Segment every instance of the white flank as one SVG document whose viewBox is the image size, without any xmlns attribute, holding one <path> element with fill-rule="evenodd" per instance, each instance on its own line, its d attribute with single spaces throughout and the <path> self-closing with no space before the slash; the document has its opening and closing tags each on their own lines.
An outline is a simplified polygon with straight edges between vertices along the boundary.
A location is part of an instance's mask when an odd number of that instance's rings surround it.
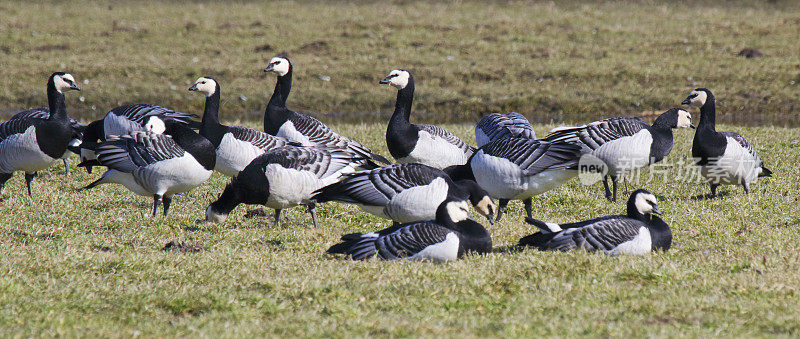
<svg viewBox="0 0 800 339">
<path fill-rule="evenodd" d="M 488 192 L 490 196 L 501 199 L 523 199 L 537 195 L 556 188 L 577 175 L 577 170 L 548 170 L 532 176 L 524 176 L 521 169 L 508 159 L 486 155 L 481 149 L 473 158 L 470 164 L 479 186 Z"/>
<path fill-rule="evenodd" d="M 642 129 L 633 135 L 620 138 L 606 143 L 601 146 L 592 152 L 592 154 L 605 162 L 609 170 L 609 174 L 621 175 L 625 172 L 644 167 L 649 164 L 650 150 L 653 141 L 652 136 L 648 130 Z"/>
<path fill-rule="evenodd" d="M 448 188 L 446 181 L 440 177 L 433 180 L 430 184 L 426 185 L 418 186 L 407 189 L 394 196 L 383 210 L 385 214 L 391 219 L 400 223 L 431 220 L 435 219 L 437 207 L 446 199 Z M 374 215 L 381 216 L 379 214 Z"/>
<path fill-rule="evenodd" d="M 270 195 L 266 206 L 271 208 L 280 209 L 295 206 L 308 201 L 314 191 L 324 186 L 324 182 L 313 174 L 311 172 L 285 168 L 277 164 L 268 164 L 265 169 L 265 174 L 269 184 L 269 191 Z"/>
<path fill-rule="evenodd" d="M 622 254 L 637 255 L 643 255 L 652 251 L 652 239 L 649 230 L 645 227 L 640 227 L 639 232 L 636 237 L 628 241 L 622 243 L 610 251 L 609 254 L 614 255 Z"/>
<path fill-rule="evenodd" d="M 126 173 L 111 169 L 102 174 L 102 179 L 101 184 L 114 183 L 122 185 L 134 193 L 141 196 L 151 196 L 154 194 L 149 191 L 137 182 L 132 173 Z"/>
<path fill-rule="evenodd" d="M 297 130 L 292 122 L 287 120 L 283 125 L 281 125 L 276 136 L 285 138 L 285 139 L 299 143 L 300 143 L 304 146 L 311 146 L 316 145 L 308 139 L 308 137 Z"/>
<path fill-rule="evenodd" d="M 468 155 L 457 146 L 444 139 L 434 136 L 427 132 L 422 130 L 418 132 L 419 138 L 413 150 L 408 156 L 398 159 L 398 163 L 418 163 L 439 169 L 443 169 L 450 166 L 457 165 L 462 165 L 466 163 L 468 159 Z"/>
<path fill-rule="evenodd" d="M 756 181 L 758 175 L 761 171 L 759 159 L 755 157 L 736 140 L 730 137 L 726 137 L 727 145 L 725 151 L 722 156 L 717 159 L 710 159 L 707 165 L 701 167 L 701 172 L 703 176 L 707 178 L 709 182 L 723 184 L 741 184 L 742 182 L 749 183 Z"/>
<path fill-rule="evenodd" d="M 35 127 L 31 125 L 25 132 L 12 135 L 4 140 L 0 141 L 0 173 L 12 173 L 15 171 L 24 171 L 28 174 L 48 168 L 53 162 L 57 160 L 47 155 L 40 150 L 37 141 Z"/>
<path fill-rule="evenodd" d="M 230 133 L 226 133 L 223 137 L 218 148 L 216 150 L 216 161 L 215 170 L 229 177 L 234 177 L 250 163 L 254 159 L 265 152 L 251 143 L 237 139 Z"/>
<path fill-rule="evenodd" d="M 183 156 L 161 161 L 139 168 L 133 172 L 134 180 L 152 194 L 161 194 L 167 196 L 178 193 L 186 192 L 198 186 L 206 181 L 211 176 L 212 172 L 203 168 L 191 154 L 185 152 Z"/>
<path fill-rule="evenodd" d="M 455 233 L 448 233 L 444 241 L 439 243 L 428 246 L 416 254 L 410 257 L 410 259 L 425 260 L 430 260 L 436 262 L 442 262 L 456 260 L 460 241 L 458 237 Z"/>
</svg>

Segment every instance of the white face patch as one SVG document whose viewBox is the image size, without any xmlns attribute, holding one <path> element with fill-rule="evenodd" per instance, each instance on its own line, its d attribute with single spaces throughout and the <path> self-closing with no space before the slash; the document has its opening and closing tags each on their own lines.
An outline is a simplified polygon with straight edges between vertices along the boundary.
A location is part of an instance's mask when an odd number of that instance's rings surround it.
<svg viewBox="0 0 800 339">
<path fill-rule="evenodd" d="M 269 64 L 273 66 L 272 67 L 271 71 L 276 72 L 279 76 L 283 76 L 287 74 L 289 71 L 289 66 L 290 64 L 288 60 L 284 58 L 280 57 L 274 57 L 270 60 Z"/>
<path fill-rule="evenodd" d="M 678 110 L 678 113 L 677 128 L 687 128 L 691 126 L 692 122 L 691 114 L 690 113 L 686 111 L 681 109 L 682 110 Z"/>
<path fill-rule="evenodd" d="M 216 91 L 216 82 L 212 79 L 205 77 L 201 77 L 193 84 L 197 91 L 205 94 L 207 97 L 213 95 Z"/>
<path fill-rule="evenodd" d="M 691 96 L 696 94 L 697 95 L 690 100 L 691 104 L 699 107 L 704 105 L 705 104 L 707 99 L 707 95 L 705 91 L 693 91 L 690 93 L 690 97 Z"/>
<path fill-rule="evenodd" d="M 389 83 L 399 89 L 405 88 L 408 84 L 410 77 L 409 72 L 401 70 L 392 70 L 387 77 L 392 77 L 389 79 Z"/>
<path fill-rule="evenodd" d="M 476 209 L 481 215 L 486 216 L 493 216 L 495 212 L 496 208 L 495 204 L 494 203 L 490 197 L 486 196 L 484 196 L 476 206 Z"/>
<path fill-rule="evenodd" d="M 648 214 L 652 213 L 657 203 L 656 197 L 652 194 L 646 193 L 638 193 L 635 201 L 635 205 L 638 211 L 643 214 Z"/>
<path fill-rule="evenodd" d="M 458 202 L 448 202 L 446 206 L 447 211 L 450 217 L 453 222 L 459 222 L 465 220 L 469 218 L 468 206 L 465 201 L 460 201 Z"/>
<path fill-rule="evenodd" d="M 158 117 L 153 116 L 149 118 L 144 127 L 146 131 L 151 132 L 157 134 L 162 134 L 166 131 L 165 123 Z"/>
<path fill-rule="evenodd" d="M 66 74 L 62 75 L 55 75 L 54 80 L 55 87 L 58 91 L 62 93 L 65 91 L 70 90 L 75 82 L 74 77 L 70 74 Z"/>
</svg>

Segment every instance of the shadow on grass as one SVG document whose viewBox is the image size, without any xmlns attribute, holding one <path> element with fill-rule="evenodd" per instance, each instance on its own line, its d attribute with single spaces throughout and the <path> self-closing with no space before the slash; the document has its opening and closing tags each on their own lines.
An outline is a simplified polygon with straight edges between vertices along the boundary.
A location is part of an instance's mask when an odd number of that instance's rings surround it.
<svg viewBox="0 0 800 339">
<path fill-rule="evenodd" d="M 524 246 L 514 245 L 508 245 L 504 246 L 494 247 L 491 252 L 493 253 L 512 254 L 519 253 L 523 251 L 524 251 L 525 247 Z"/>
</svg>

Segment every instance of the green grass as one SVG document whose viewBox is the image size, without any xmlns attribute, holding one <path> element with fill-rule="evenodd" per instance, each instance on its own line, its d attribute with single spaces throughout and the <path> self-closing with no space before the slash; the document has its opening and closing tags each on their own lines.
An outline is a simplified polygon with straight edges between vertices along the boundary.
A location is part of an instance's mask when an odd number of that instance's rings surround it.
<svg viewBox="0 0 800 339">
<path fill-rule="evenodd" d="M 34 197 L 25 196 L 21 174 L 10 181 L 0 207 L 0 336 L 131 336 L 137 334 L 148 336 L 368 336 L 529 336 L 544 335 L 575 336 L 796 336 L 800 334 L 798 296 L 800 273 L 799 217 L 796 155 L 800 147 L 799 129 L 721 126 L 741 132 L 752 141 L 776 176 L 754 184 L 750 196 L 733 186 L 722 188 L 723 197 L 715 200 L 691 200 L 708 192 L 707 187 L 688 182 L 666 182 L 659 178 L 641 185 L 662 197 L 659 206 L 675 235 L 672 250 L 643 257 L 614 257 L 585 253 L 546 253 L 512 248 L 518 239 L 534 230 L 522 222 L 522 203 L 513 202 L 505 219 L 491 228 L 496 252 L 442 265 L 417 262 L 351 262 L 323 254 L 344 233 L 389 227 L 388 221 L 376 219 L 348 205 L 330 203 L 319 207 L 322 229 L 314 230 L 303 207 L 286 210 L 287 224 L 279 229 L 271 227 L 271 218 L 244 218 L 249 207 L 238 207 L 224 224 L 197 224 L 205 208 L 221 191 L 227 181 L 218 174 L 207 184 L 175 200 L 169 218 L 145 218 L 152 199 L 137 197 L 120 186 L 103 186 L 86 192 L 74 190 L 98 177 L 76 169 L 67 177 L 59 163 L 36 180 Z M 625 203 L 608 203 L 602 196 L 602 185 L 583 186 L 576 180 L 534 199 L 534 215 L 543 220 L 563 222 L 620 213 Z M 382 124 L 333 124 L 336 130 L 344 131 L 385 155 Z M 691 130 L 676 131 L 676 147 L 666 160 L 672 163 L 689 158 Z M 198 252 L 161 251 L 170 240 L 197 246 Z M 474 140 L 470 125 L 444 125 L 466 140 Z M 536 132 L 543 134 L 554 125 L 536 125 Z M 620 190 L 624 196 L 638 186 Z"/>
<path fill-rule="evenodd" d="M 268 57 L 287 53 L 296 65 L 294 89 L 288 104 L 295 109 L 360 119 L 384 119 L 393 109 L 394 91 L 376 82 L 395 68 L 411 69 L 417 79 L 416 116 L 429 121 L 472 121 L 486 112 L 518 110 L 538 122 L 576 121 L 609 116 L 648 113 L 677 105 L 694 87 L 709 87 L 718 96 L 722 121 L 755 125 L 767 123 L 798 126 L 800 44 L 796 44 L 800 10 L 795 2 L 727 1 L 721 4 L 705 0 L 662 4 L 645 1 L 554 4 L 550 2 L 450 2 L 431 4 L 420 2 L 280 2 L 256 3 L 120 2 L 100 3 L 81 1 L 33 3 L 8 1 L 0 4 L 0 56 L 4 65 L 0 71 L 5 85 L 0 87 L 0 111 L 15 112 L 21 108 L 45 105 L 44 81 L 55 70 L 69 70 L 81 81 L 85 80 L 82 103 L 72 94 L 68 104 L 71 112 L 92 118 L 122 103 L 146 102 L 197 112 L 204 100 L 186 90 L 199 75 L 216 77 L 223 86 L 223 112 L 258 117 L 275 82 L 274 75 L 263 75 Z M 759 48 L 765 57 L 750 59 L 735 56 L 745 47 Z"/>
</svg>

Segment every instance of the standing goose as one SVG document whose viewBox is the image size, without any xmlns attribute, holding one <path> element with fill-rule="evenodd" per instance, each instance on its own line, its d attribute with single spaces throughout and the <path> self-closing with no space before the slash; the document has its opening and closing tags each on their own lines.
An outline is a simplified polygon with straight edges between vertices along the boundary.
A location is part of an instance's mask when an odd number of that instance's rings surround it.
<svg viewBox="0 0 800 339">
<path fill-rule="evenodd" d="M 131 104 L 117 107 L 111 110 L 101 119 L 91 122 L 84 130 L 82 141 L 87 147 L 80 147 L 81 166 L 86 168 L 87 172 L 91 173 L 93 165 L 97 165 L 96 156 L 89 148 L 94 148 L 97 142 L 101 142 L 112 136 L 120 136 L 139 131 L 148 131 L 159 134 L 164 132 L 166 123 L 172 122 L 189 125 L 195 128 L 196 123 L 190 119 L 197 118 L 197 115 L 178 112 L 158 105 L 142 104 Z"/>
<path fill-rule="evenodd" d="M 492 141 L 480 148 L 465 166 L 452 167 L 445 170 L 455 179 L 472 179 L 491 196 L 499 199 L 499 208 L 496 221 L 500 220 L 510 200 L 523 200 L 527 217 L 532 219 L 532 197 L 558 187 L 577 175 L 577 169 L 580 153 L 580 146 L 563 142 L 550 142 L 521 138 L 504 138 Z"/>
<path fill-rule="evenodd" d="M 0 124 L 0 193 L 15 171 L 24 171 L 28 194 L 32 194 L 31 183 L 38 171 L 48 168 L 54 162 L 63 157 L 69 145 L 79 137 L 79 132 L 72 127 L 66 109 L 64 91 L 81 89 L 76 85 L 73 75 L 61 72 L 55 72 L 48 78 L 47 89 L 49 117 L 45 119 L 31 117 L 14 119 Z"/>
<path fill-rule="evenodd" d="M 379 84 L 390 84 L 398 88 L 395 109 L 387 128 L 386 137 L 387 147 L 394 158 L 401 163 L 421 163 L 438 169 L 442 169 L 452 166 L 465 164 L 475 149 L 448 131 L 440 127 L 433 125 L 412 124 L 409 120 L 414 94 L 414 81 L 410 72 L 406 70 L 392 70 Z"/>
<path fill-rule="evenodd" d="M 532 246 L 542 250 L 548 250 L 569 251 L 573 250 L 600 251 L 607 254 L 614 255 L 622 254 L 643 255 L 658 250 L 669 250 L 672 240 L 672 234 L 668 225 L 660 217 L 655 196 L 646 190 L 640 189 L 631 194 L 627 204 L 627 215 L 611 215 L 579 222 L 566 224 L 547 223 L 537 220 L 531 220 L 530 223 L 536 226 L 541 231 L 520 239 L 519 246 Z"/>
<path fill-rule="evenodd" d="M 672 129 L 686 127 L 693 127 L 690 112 L 677 108 L 672 108 L 659 115 L 651 126 L 638 118 L 627 118 L 623 117 L 601 120 L 577 127 L 563 127 L 555 129 L 542 140 L 553 141 L 564 141 L 580 145 L 584 154 L 590 154 L 604 162 L 607 171 L 603 179 L 606 199 L 616 202 L 618 177 L 629 171 L 641 168 L 662 161 L 670 152 L 673 146 L 673 134 Z M 608 181 L 610 176 L 613 187 L 613 194 L 609 188 Z"/>
<path fill-rule="evenodd" d="M 482 118 L 475 126 L 475 131 L 476 143 L 479 148 L 488 143 L 494 140 L 502 138 L 523 138 L 536 139 L 535 133 L 530 123 L 522 114 L 515 112 L 507 113 L 492 113 Z"/>
<path fill-rule="evenodd" d="M 721 184 L 727 184 L 742 185 L 746 193 L 749 193 L 749 184 L 756 181 L 758 177 L 769 177 L 773 173 L 764 166 L 762 161 L 755 150 L 742 135 L 732 132 L 717 132 L 715 128 L 715 97 L 708 89 L 699 88 L 692 91 L 682 103 L 686 105 L 694 105 L 700 107 L 701 116 L 699 124 L 694 136 L 692 147 L 692 155 L 701 171 L 701 175 L 709 182 L 712 197 L 716 197 L 716 189 Z"/>
<path fill-rule="evenodd" d="M 30 109 L 17 113 L 8 120 L 23 119 L 32 118 L 48 120 L 50 116 L 50 111 L 48 107 L 42 107 L 38 108 Z M 70 174 L 69 159 L 72 153 L 71 151 L 66 151 L 61 158 L 63 163 L 65 167 L 65 172 L 68 176 Z M 70 126 L 76 131 L 83 131 L 87 126 L 70 117 L 69 120 Z"/>
<path fill-rule="evenodd" d="M 365 260 L 375 257 L 382 260 L 410 259 L 415 260 L 427 260 L 437 262 L 451 261 L 460 258 L 466 253 L 478 253 L 482 254 L 490 252 L 492 247 L 492 241 L 489 232 L 479 223 L 470 218 L 467 203 L 462 200 L 455 200 L 447 199 L 438 206 L 435 220 L 425 221 L 396 225 L 377 232 L 348 234 L 341 237 L 342 242 L 334 245 L 326 251 L 332 254 L 344 254 L 355 260 Z"/>
<path fill-rule="evenodd" d="M 367 171 L 360 171 L 348 175 L 342 180 L 318 190 L 312 199 L 320 203 L 331 201 L 338 201 L 356 204 L 361 209 L 368 213 L 400 223 L 430 220 L 435 219 L 437 207 L 446 199 L 462 201 L 469 200 L 481 215 L 485 215 L 492 223 L 496 208 L 490 196 L 472 180 L 463 180 L 456 183 L 443 171 L 421 164 L 396 164 Z"/>
<path fill-rule="evenodd" d="M 327 126 L 315 118 L 287 109 L 285 103 L 291 89 L 293 66 L 287 58 L 281 57 L 273 57 L 264 71 L 278 73 L 276 86 L 265 111 L 264 124 L 264 131 L 271 135 L 284 138 L 290 141 L 298 143 L 304 146 L 325 146 L 345 149 L 363 156 L 368 159 L 389 164 L 387 159 L 370 151 L 369 149 L 357 142 L 334 132 Z"/>
<path fill-rule="evenodd" d="M 237 174 L 254 159 L 268 150 L 289 144 L 289 142 L 285 139 L 252 129 L 239 126 L 226 126 L 219 123 L 218 113 L 220 105 L 221 88 L 218 82 L 209 77 L 200 77 L 188 90 L 193 91 L 198 91 L 206 95 L 205 109 L 199 131 L 201 135 L 208 139 L 216 147 L 216 163 L 215 170 L 229 177 L 233 177 Z"/>
<path fill-rule="evenodd" d="M 271 150 L 257 157 L 232 179 L 219 198 L 206 209 L 206 221 L 223 222 L 234 208 L 240 204 L 260 204 L 275 209 L 275 226 L 279 225 L 281 209 L 299 205 L 307 205 L 315 227 L 319 228 L 315 211 L 315 203 L 311 198 L 314 191 L 339 180 L 342 175 L 354 172 L 355 168 L 363 164 L 364 156 L 343 149 L 322 147 L 285 146 Z"/>
<path fill-rule="evenodd" d="M 216 159 L 213 144 L 183 124 L 167 121 L 164 134 L 137 131 L 125 136 L 112 137 L 95 148 L 99 164 L 110 168 L 98 179 L 82 189 L 89 189 L 102 184 L 111 183 L 121 184 L 136 194 L 153 197 L 153 216 L 155 216 L 159 206 L 163 201 L 165 217 L 168 212 L 174 194 L 186 192 L 198 186 L 208 180 L 215 166 Z"/>
</svg>

